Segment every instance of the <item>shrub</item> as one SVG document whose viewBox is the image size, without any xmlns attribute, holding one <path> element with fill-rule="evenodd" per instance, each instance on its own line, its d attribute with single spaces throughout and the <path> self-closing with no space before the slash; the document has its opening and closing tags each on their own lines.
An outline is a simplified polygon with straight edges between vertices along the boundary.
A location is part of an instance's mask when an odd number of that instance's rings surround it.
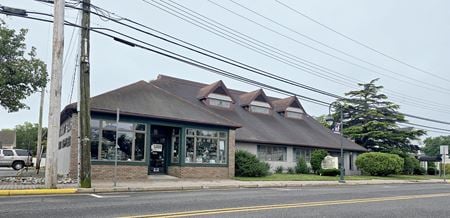
<svg viewBox="0 0 450 218">
<path fill-rule="evenodd" d="M 297 164 L 295 168 L 296 173 L 299 174 L 305 174 L 309 173 L 309 170 L 306 162 L 304 158 L 302 157 L 300 157 L 297 162 Z"/>
<path fill-rule="evenodd" d="M 430 175 L 435 175 L 439 174 L 438 170 L 434 167 L 429 167 L 427 170 L 427 174 Z"/>
<path fill-rule="evenodd" d="M 284 170 L 282 166 L 278 166 L 277 168 L 276 166 L 275 173 L 283 173 L 283 169 Z"/>
<path fill-rule="evenodd" d="M 295 172 L 294 168 L 290 167 L 287 168 L 287 173 L 290 174 L 295 174 Z"/>
<path fill-rule="evenodd" d="M 321 169 L 319 172 L 321 176 L 335 176 L 340 175 L 340 170 L 338 169 L 333 168 L 335 169 Z"/>
<path fill-rule="evenodd" d="M 260 177 L 267 176 L 269 173 L 270 165 L 267 163 L 261 161 L 254 155 L 246 151 L 238 150 L 235 154 L 235 175 L 237 176 L 248 177 Z"/>
<path fill-rule="evenodd" d="M 365 153 L 358 156 L 356 160 L 356 165 L 363 173 L 375 176 L 386 176 L 392 174 L 397 174 L 402 172 L 404 162 L 402 158 L 395 154 L 382 153 L 378 152 L 368 152 L 370 153 Z"/>
<path fill-rule="evenodd" d="M 421 167 L 417 168 L 415 168 L 413 174 L 416 175 L 425 175 L 426 171 L 425 168 Z"/>
<path fill-rule="evenodd" d="M 420 170 L 420 162 L 416 158 L 409 155 L 407 155 L 402 159 L 404 159 L 404 163 L 403 172 L 405 174 L 415 174 L 415 172 L 419 172 Z"/>
<path fill-rule="evenodd" d="M 322 149 L 315 149 L 311 154 L 311 166 L 314 173 L 318 173 L 321 168 L 321 164 L 324 158 L 328 155 L 327 151 L 326 151 Z"/>
</svg>

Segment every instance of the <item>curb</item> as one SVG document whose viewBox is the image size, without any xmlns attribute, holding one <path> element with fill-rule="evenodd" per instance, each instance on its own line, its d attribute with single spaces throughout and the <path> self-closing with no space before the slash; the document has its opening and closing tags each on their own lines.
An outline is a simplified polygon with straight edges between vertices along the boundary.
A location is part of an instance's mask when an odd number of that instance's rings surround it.
<svg viewBox="0 0 450 218">
<path fill-rule="evenodd" d="M 35 195 L 62 194 L 72 194 L 77 193 L 78 190 L 74 188 L 70 189 L 34 189 L 14 190 L 0 190 L 0 196 L 7 196 L 26 195 Z"/>
<path fill-rule="evenodd" d="M 208 190 L 225 190 L 245 188 L 257 189 L 264 188 L 289 188 L 312 187 L 348 186 L 369 185 L 385 185 L 392 184 L 390 185 L 401 184 L 405 185 L 414 184 L 449 184 L 442 181 L 430 181 L 410 180 L 406 180 L 402 182 L 379 182 L 375 183 L 364 181 L 366 182 L 344 183 L 315 183 L 266 183 L 232 184 L 228 184 L 220 185 L 216 184 L 212 185 L 201 185 L 179 186 L 160 186 L 136 188 L 128 187 L 112 187 L 90 188 L 77 188 L 55 189 L 35 189 L 13 190 L 0 190 L 0 196 L 34 195 L 46 195 L 69 194 L 107 193 L 118 192 L 160 192 L 183 191 Z"/>
</svg>

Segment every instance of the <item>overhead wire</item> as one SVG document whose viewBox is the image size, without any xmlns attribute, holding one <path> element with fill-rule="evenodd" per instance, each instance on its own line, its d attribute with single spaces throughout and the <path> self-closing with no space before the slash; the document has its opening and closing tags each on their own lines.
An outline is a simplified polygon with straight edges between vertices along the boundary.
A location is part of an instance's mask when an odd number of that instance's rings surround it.
<svg viewBox="0 0 450 218">
<path fill-rule="evenodd" d="M 333 47 L 317 40 L 289 27 L 278 22 L 244 6 L 232 0 L 229 0 L 232 2 L 263 18 L 284 28 L 296 34 L 321 45 L 344 55 L 352 58 L 374 67 L 400 76 L 408 79 L 408 80 L 416 82 L 414 85 L 423 88 L 427 90 L 434 90 L 434 91 L 450 93 L 450 89 L 443 87 L 414 78 L 394 71 L 387 68 L 370 62 L 341 50 Z M 368 71 L 385 76 L 395 79 L 401 82 L 410 84 L 410 82 L 397 78 L 391 75 L 379 72 L 372 69 L 356 63 L 350 61 L 327 52 L 305 43 L 271 28 L 234 11 L 212 0 L 207 0 L 211 3 L 237 16 L 242 18 L 263 28 L 269 31 L 279 35 L 292 41 L 296 43 L 307 47 L 316 51 L 344 62 Z M 426 84 L 428 86 L 423 86 L 422 84 Z"/>
<path fill-rule="evenodd" d="M 285 90 L 274 87 L 243 77 L 237 75 L 203 63 L 187 57 L 183 56 L 162 48 L 156 46 L 135 38 L 111 29 L 105 28 L 92 28 L 91 26 L 90 30 L 97 33 L 110 37 L 117 41 L 127 44 L 133 47 L 139 47 L 173 59 L 178 60 L 191 65 L 196 66 L 209 71 L 218 73 L 222 75 L 230 77 L 239 79 L 243 81 L 249 82 L 253 84 L 257 84 L 264 87 L 271 89 L 273 88 L 275 91 L 280 92 L 287 94 L 291 94 L 296 95 L 296 94 Z M 121 39 L 109 34 L 103 32 L 98 30 L 104 30 L 111 31 L 124 37 L 126 37 L 139 42 L 160 50 L 160 51 L 153 49 Z M 51 20 L 47 20 L 39 18 L 27 17 L 22 17 L 25 18 L 37 20 L 48 22 L 52 22 Z M 79 27 L 80 26 L 72 24 L 65 22 L 67 26 L 68 25 L 75 26 Z M 324 107 L 328 105 L 326 102 L 322 102 Z M 417 116 L 416 116 L 416 118 L 422 118 Z M 431 118 L 427 120 L 432 121 Z M 50 13 L 48 16 L 52 16 Z"/>
<path fill-rule="evenodd" d="M 299 10 L 294 8 L 283 2 L 279 0 L 274 0 L 274 1 L 283 6 L 311 21 L 337 34 L 355 43 L 372 51 L 401 64 L 404 65 L 421 72 L 432 76 L 445 81 L 450 82 L 450 79 L 441 76 L 426 70 L 424 70 L 420 68 L 401 60 L 385 53 L 379 50 L 349 36 L 329 26 L 324 24 L 308 15 L 307 15 Z"/>
<path fill-rule="evenodd" d="M 146 3 L 158 8 L 183 20 L 201 28 L 214 34 L 221 36 L 221 37 L 236 43 L 249 49 L 254 51 L 256 50 L 252 47 L 246 46 L 249 44 L 243 45 L 241 43 L 234 40 L 230 39 L 230 37 L 225 37 L 216 32 L 214 32 L 202 26 L 199 26 L 199 24 L 186 19 L 179 16 L 150 2 L 143 0 Z M 411 105 L 415 107 L 418 103 L 419 104 L 424 108 L 435 111 L 444 113 L 448 113 L 450 111 L 440 110 L 428 104 L 417 102 L 421 100 L 414 99 Z M 286 63 L 285 61 L 274 58 L 277 60 L 301 70 L 308 73 L 311 73 L 311 71 L 306 71 L 302 68 L 298 68 L 298 64 L 297 66 L 293 66 L 292 63 Z M 324 76 L 320 76 L 316 74 L 312 74 L 328 80 L 329 80 L 333 82 L 336 82 L 336 78 L 331 78 Z M 241 35 L 244 35 L 243 40 L 247 40 L 247 38 L 249 38 L 257 41 L 261 43 L 263 43 L 247 35 L 243 34 Z M 337 82 L 338 83 L 344 85 L 348 87 L 354 87 L 353 84 L 349 85 L 341 83 L 346 81 Z M 264 55 L 273 58 L 273 54 L 267 55 L 267 53 L 266 53 L 262 55 Z M 153 3 L 160 4 L 161 4 L 160 1 L 153 1 L 155 2 Z M 347 80 L 350 78 L 346 77 L 341 77 L 342 78 Z M 205 18 L 213 22 L 218 23 L 208 18 Z M 271 52 L 278 53 L 279 55 L 279 52 L 271 50 Z M 334 76 L 340 77 L 339 75 L 334 74 Z M 445 106 L 446 110 L 450 106 Z M 402 98 L 407 98 L 409 97 L 402 96 Z M 255 52 L 257 52 L 261 54 L 260 50 Z M 226 28 L 231 29 L 225 26 L 223 26 Z M 404 99 L 400 101 L 404 102 Z M 270 45 L 265 44 L 265 45 L 270 46 Z M 280 49 L 274 48 L 275 49 L 279 50 Z M 404 103 L 407 104 L 409 103 Z"/>
</svg>

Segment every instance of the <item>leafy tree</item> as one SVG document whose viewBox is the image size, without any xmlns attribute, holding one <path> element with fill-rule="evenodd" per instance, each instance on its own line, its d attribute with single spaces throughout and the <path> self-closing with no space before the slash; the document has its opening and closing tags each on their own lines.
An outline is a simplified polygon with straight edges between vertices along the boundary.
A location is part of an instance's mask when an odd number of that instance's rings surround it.
<svg viewBox="0 0 450 218">
<path fill-rule="evenodd" d="M 317 117 L 314 118 L 318 121 L 318 122 L 322 124 L 325 128 L 330 129 L 331 127 L 327 122 L 326 120 L 327 116 L 328 115 L 321 115 Z"/>
<path fill-rule="evenodd" d="M 313 169 L 314 173 L 318 173 L 321 168 L 321 164 L 323 160 L 328 154 L 328 152 L 322 149 L 316 149 L 312 151 L 311 156 L 311 162 L 310 160 L 312 171 Z"/>
<path fill-rule="evenodd" d="M 426 133 L 421 130 L 417 130 L 410 128 L 399 128 L 397 124 L 406 121 L 403 114 L 398 113 L 399 105 L 389 101 L 387 96 L 380 93 L 383 87 L 375 84 L 378 79 L 375 79 L 365 84 L 358 84 L 362 89 L 346 93 L 346 98 L 340 99 L 338 104 L 334 104 L 335 111 L 334 118 L 337 122 L 340 111 L 342 110 L 344 114 L 344 135 L 352 139 L 358 144 L 362 145 L 370 151 L 375 151 L 388 152 L 396 148 L 408 152 L 413 152 L 417 151 L 418 147 L 411 144 L 411 141 Z"/>
<path fill-rule="evenodd" d="M 20 125 L 16 125 L 15 129 L 16 131 L 16 147 L 20 149 L 25 149 L 29 150 L 34 154 L 36 154 L 37 140 L 38 128 L 38 124 L 34 124 L 29 122 L 25 122 L 25 123 Z M 42 144 L 45 145 L 46 135 L 43 135 L 43 137 Z M 43 132 L 46 132 L 46 128 L 43 128 Z"/>
<path fill-rule="evenodd" d="M 267 163 L 260 161 L 255 155 L 243 150 L 238 150 L 235 154 L 235 176 L 250 177 L 263 177 L 268 175 L 269 173 L 270 165 Z"/>
<path fill-rule="evenodd" d="M 21 102 L 22 100 L 45 87 L 47 82 L 47 75 L 46 66 L 44 62 L 36 58 L 36 50 L 33 46 L 26 56 L 26 49 L 25 38 L 27 31 L 26 29 L 21 29 L 17 32 L 12 29 L 8 29 L 3 21 L 0 18 L 0 105 L 9 112 L 14 112 L 20 109 L 28 109 L 27 105 Z"/>
<path fill-rule="evenodd" d="M 429 137 L 424 140 L 425 147 L 421 149 L 423 150 L 425 154 L 432 156 L 434 156 L 439 155 L 440 151 L 440 145 L 450 145 L 450 136 L 440 136 L 436 137 Z"/>
</svg>

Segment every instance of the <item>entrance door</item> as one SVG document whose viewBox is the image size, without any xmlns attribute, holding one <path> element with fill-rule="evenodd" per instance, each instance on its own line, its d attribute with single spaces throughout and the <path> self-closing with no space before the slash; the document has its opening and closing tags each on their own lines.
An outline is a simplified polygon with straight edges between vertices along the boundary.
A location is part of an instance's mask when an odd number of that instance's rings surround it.
<svg viewBox="0 0 450 218">
<path fill-rule="evenodd" d="M 168 151 L 170 143 L 170 132 L 171 128 L 160 126 L 152 126 L 151 131 L 150 157 L 149 174 L 165 174 L 167 170 Z"/>
</svg>

